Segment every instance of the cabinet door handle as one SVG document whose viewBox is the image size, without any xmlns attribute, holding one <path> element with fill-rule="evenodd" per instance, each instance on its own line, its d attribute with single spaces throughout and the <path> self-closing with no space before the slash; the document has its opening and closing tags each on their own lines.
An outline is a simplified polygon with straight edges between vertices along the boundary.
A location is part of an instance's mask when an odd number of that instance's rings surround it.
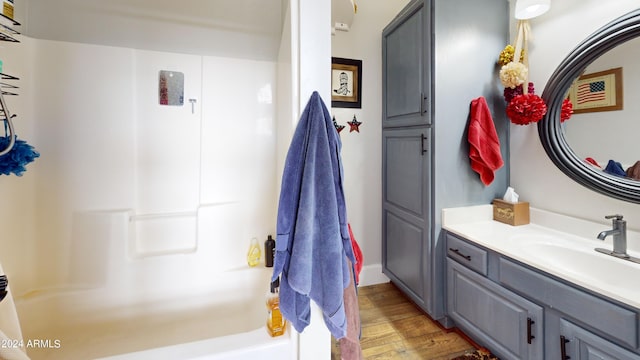
<svg viewBox="0 0 640 360">
<path fill-rule="evenodd" d="M 535 321 L 528 317 L 527 320 L 527 343 L 530 344 L 531 344 L 533 339 L 535 339 L 535 337 L 532 333 L 532 325 L 535 324 Z"/>
<path fill-rule="evenodd" d="M 427 137 L 423 134 L 421 134 L 421 154 L 424 155 L 427 151 L 427 149 L 425 147 L 425 143 L 427 139 Z"/>
<path fill-rule="evenodd" d="M 425 114 L 426 113 L 426 109 L 425 102 L 427 99 L 426 95 L 423 93 L 421 93 L 420 96 L 420 114 L 421 116 Z"/>
<path fill-rule="evenodd" d="M 560 338 L 560 344 L 561 356 L 561 360 L 568 360 L 572 358 L 566 354 L 566 344 L 570 341 L 564 337 L 566 336 L 561 335 Z"/>
<path fill-rule="evenodd" d="M 455 254 L 467 260 L 467 261 L 471 261 L 471 256 L 469 255 L 465 255 L 462 253 L 461 253 L 459 249 L 449 248 L 449 250 L 453 252 Z"/>
</svg>

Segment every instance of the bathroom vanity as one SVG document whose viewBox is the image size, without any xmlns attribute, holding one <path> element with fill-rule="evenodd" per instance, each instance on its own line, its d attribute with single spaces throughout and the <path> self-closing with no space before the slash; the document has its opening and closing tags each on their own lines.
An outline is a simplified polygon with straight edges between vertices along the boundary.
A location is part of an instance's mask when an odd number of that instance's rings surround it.
<svg viewBox="0 0 640 360">
<path fill-rule="evenodd" d="M 446 232 L 447 315 L 460 328 L 472 338 L 502 359 L 640 359 L 640 265 L 597 252 L 596 247 L 611 248 L 611 241 L 596 240 L 597 233 L 610 227 L 605 223 L 595 223 L 531 208 L 531 225 L 511 226 L 492 220 L 491 204 L 442 210 L 443 228 Z M 629 232 L 629 253 L 637 256 L 640 244 L 639 234 Z"/>
</svg>

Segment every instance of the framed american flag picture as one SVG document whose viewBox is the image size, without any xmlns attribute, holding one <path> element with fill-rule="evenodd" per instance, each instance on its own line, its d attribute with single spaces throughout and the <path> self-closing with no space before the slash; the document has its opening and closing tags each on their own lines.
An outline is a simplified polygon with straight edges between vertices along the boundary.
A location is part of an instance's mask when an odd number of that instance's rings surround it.
<svg viewBox="0 0 640 360">
<path fill-rule="evenodd" d="M 572 84 L 568 95 L 573 105 L 573 113 L 579 113 L 621 110 L 623 109 L 623 91 L 622 68 L 620 67 L 603 71 L 582 75 Z"/>
</svg>

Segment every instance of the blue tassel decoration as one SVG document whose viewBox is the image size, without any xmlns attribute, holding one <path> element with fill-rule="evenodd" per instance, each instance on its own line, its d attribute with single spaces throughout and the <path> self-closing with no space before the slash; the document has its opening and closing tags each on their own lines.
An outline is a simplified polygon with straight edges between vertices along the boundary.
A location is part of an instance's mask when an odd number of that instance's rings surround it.
<svg viewBox="0 0 640 360">
<path fill-rule="evenodd" d="M 16 135 L 15 143 L 12 149 L 6 154 L 0 156 L 0 175 L 9 175 L 13 173 L 18 176 L 22 176 L 26 170 L 25 166 L 40 156 L 40 154 L 36 151 L 34 147 L 22 140 L 17 139 Z M 7 149 L 11 138 L 5 136 L 0 138 L 0 149 Z"/>
</svg>

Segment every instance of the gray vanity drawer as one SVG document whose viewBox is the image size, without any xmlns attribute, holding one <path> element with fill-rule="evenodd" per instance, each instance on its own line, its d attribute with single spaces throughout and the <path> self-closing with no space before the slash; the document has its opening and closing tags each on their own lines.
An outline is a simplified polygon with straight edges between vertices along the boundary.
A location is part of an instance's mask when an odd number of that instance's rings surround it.
<svg viewBox="0 0 640 360">
<path fill-rule="evenodd" d="M 633 348 L 638 348 L 638 312 L 621 306 L 556 280 L 518 264 L 504 258 L 499 259 L 499 282 L 507 287 L 520 293 L 540 304 L 553 308 L 591 327 L 603 335 L 620 341 Z"/>
<path fill-rule="evenodd" d="M 458 238 L 450 234 L 447 234 L 447 252 L 449 257 L 459 262 L 469 268 L 485 276 L 487 275 L 487 252 L 484 250 L 476 246 Z"/>
</svg>

